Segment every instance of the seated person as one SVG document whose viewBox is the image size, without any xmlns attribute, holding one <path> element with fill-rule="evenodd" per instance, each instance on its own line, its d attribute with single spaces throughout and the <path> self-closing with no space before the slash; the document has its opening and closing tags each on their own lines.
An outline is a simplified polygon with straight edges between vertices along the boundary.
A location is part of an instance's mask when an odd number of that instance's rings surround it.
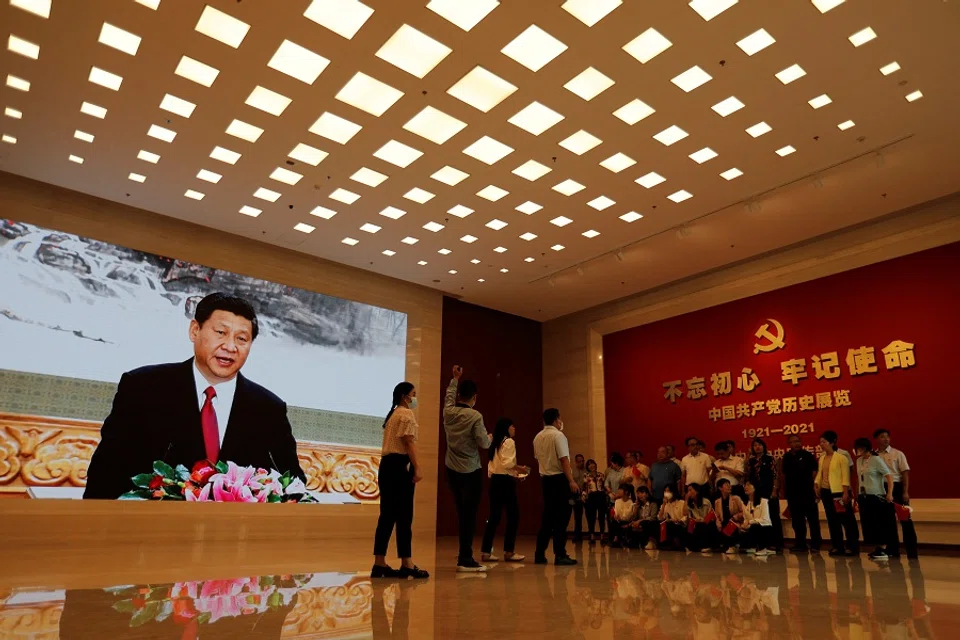
<svg viewBox="0 0 960 640">
<path fill-rule="evenodd" d="M 661 523 L 660 548 L 670 548 L 682 550 L 684 546 L 688 516 L 686 503 L 670 489 L 666 489 L 663 494 L 664 500 L 659 513 L 659 519 Z"/>
<path fill-rule="evenodd" d="M 717 484 L 720 497 L 716 500 L 714 508 L 717 528 L 719 532 L 719 540 L 718 549 L 732 555 L 737 553 L 737 541 L 739 540 L 740 526 L 743 522 L 745 507 L 743 502 L 739 496 L 733 493 L 732 483 L 727 479 L 720 479 Z"/>
<path fill-rule="evenodd" d="M 632 483 L 622 482 L 616 495 L 616 499 L 610 513 L 609 530 L 611 547 L 620 548 L 628 544 L 627 538 L 632 530 L 630 525 L 637 517 L 637 507 L 635 501 L 635 491 Z"/>
<path fill-rule="evenodd" d="M 748 554 L 755 554 L 759 556 L 774 555 L 775 551 L 769 548 L 773 541 L 773 526 L 770 514 L 768 500 L 761 497 L 752 481 L 747 481 L 744 486 L 747 497 L 744 512 L 744 520 L 740 527 L 743 534 L 743 540 L 741 544 Z"/>
<path fill-rule="evenodd" d="M 659 506 L 653 499 L 648 488 L 641 486 L 637 491 L 637 517 L 630 525 L 635 540 L 639 546 L 652 550 L 657 548 L 656 541 L 659 536 Z"/>
<path fill-rule="evenodd" d="M 713 524 L 716 517 L 710 500 L 702 495 L 701 486 L 696 483 L 692 483 L 686 486 L 686 499 L 688 519 L 686 542 L 686 547 L 691 551 L 700 551 L 706 555 L 710 555 L 715 533 L 715 528 Z"/>
</svg>

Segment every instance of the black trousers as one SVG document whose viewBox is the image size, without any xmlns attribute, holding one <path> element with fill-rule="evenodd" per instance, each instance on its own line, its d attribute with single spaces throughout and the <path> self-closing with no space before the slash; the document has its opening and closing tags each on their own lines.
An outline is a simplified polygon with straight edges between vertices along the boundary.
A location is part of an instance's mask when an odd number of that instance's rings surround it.
<svg viewBox="0 0 960 640">
<path fill-rule="evenodd" d="M 821 498 L 828 523 L 833 549 L 859 552 L 859 531 L 852 504 L 847 505 L 844 513 L 838 513 L 835 508 L 834 500 L 843 498 L 841 493 L 832 493 L 827 489 L 821 489 Z M 843 540 L 846 536 L 846 546 Z"/>
<path fill-rule="evenodd" d="M 744 532 L 740 544 L 742 549 L 765 549 L 775 544 L 775 533 L 772 527 L 753 524 Z"/>
<path fill-rule="evenodd" d="M 574 535 L 577 540 L 582 539 L 582 523 L 585 505 L 583 500 L 576 498 L 573 507 L 574 531 Z"/>
<path fill-rule="evenodd" d="M 454 496 L 458 517 L 459 543 L 459 552 L 458 561 L 468 561 L 473 560 L 472 546 L 476 528 L 476 519 L 482 492 L 482 484 L 481 469 L 468 473 L 460 473 L 447 468 L 448 481 Z"/>
<path fill-rule="evenodd" d="M 881 496 L 862 494 L 858 499 L 860 510 L 860 520 L 862 527 L 863 541 L 864 545 L 875 545 L 879 548 L 882 547 L 887 554 L 899 554 L 899 539 L 897 529 L 897 522 L 893 504 L 888 502 Z"/>
<path fill-rule="evenodd" d="M 609 509 L 607 495 L 603 492 L 591 492 L 587 497 L 585 508 L 589 534 L 594 535 L 595 525 L 599 520 L 599 531 L 602 536 L 605 531 L 605 526 Z"/>
<path fill-rule="evenodd" d="M 512 476 L 504 474 L 493 474 L 490 480 L 490 513 L 486 525 L 481 548 L 482 553 L 491 553 L 496 532 L 501 520 L 502 511 L 506 510 L 507 518 L 503 549 L 505 553 L 513 553 L 515 549 L 515 544 L 519 522 L 519 505 L 516 487 L 516 481 Z"/>
<path fill-rule="evenodd" d="M 918 553 L 918 540 L 913 520 L 909 520 L 899 521 L 903 530 L 903 540 L 904 546 L 909 557 L 916 557 Z M 893 494 L 894 502 L 898 504 L 905 505 L 903 498 L 903 483 L 895 482 L 893 488 Z M 897 543 L 897 551 L 899 548 L 899 534 L 895 528 L 895 532 L 898 536 Z"/>
<path fill-rule="evenodd" d="M 807 525 L 809 525 L 810 537 L 810 544 L 815 548 L 819 548 L 822 544 L 822 537 L 820 527 L 819 512 L 812 489 L 808 496 L 796 496 L 787 498 L 788 507 L 790 511 L 796 546 L 807 546 Z"/>
<path fill-rule="evenodd" d="M 378 480 L 380 491 L 380 514 L 375 536 L 374 555 L 385 557 L 391 535 L 395 527 L 398 558 L 409 558 L 413 555 L 411 550 L 415 484 L 412 482 L 414 473 L 408 455 L 389 454 L 382 457 L 379 469 Z"/>
<path fill-rule="evenodd" d="M 781 515 L 781 503 L 779 497 L 774 496 L 769 499 L 769 503 L 770 516 L 772 523 L 772 528 L 771 539 L 769 544 L 779 550 L 783 549 L 784 544 L 783 527 Z"/>
<path fill-rule="evenodd" d="M 636 542 L 641 546 L 645 546 L 652 540 L 655 544 L 659 541 L 660 529 L 660 523 L 656 520 L 643 520 L 640 524 L 640 528 L 636 530 L 637 538 Z"/>
<path fill-rule="evenodd" d="M 551 539 L 553 540 L 553 550 L 556 558 L 566 557 L 566 529 L 570 518 L 571 508 L 569 502 L 571 498 L 571 492 L 567 478 L 564 474 L 548 476 L 541 476 L 541 481 L 543 500 L 543 512 L 540 530 L 537 536 L 535 558 L 543 558 Z"/>
<path fill-rule="evenodd" d="M 718 531 L 715 522 L 697 522 L 692 533 L 687 528 L 685 547 L 691 551 L 700 551 L 713 548 L 714 544 L 718 537 Z"/>
</svg>

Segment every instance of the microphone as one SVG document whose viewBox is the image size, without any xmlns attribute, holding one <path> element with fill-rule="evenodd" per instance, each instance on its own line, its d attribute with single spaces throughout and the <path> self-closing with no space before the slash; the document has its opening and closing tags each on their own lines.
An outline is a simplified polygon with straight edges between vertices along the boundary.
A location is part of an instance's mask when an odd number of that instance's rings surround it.
<svg viewBox="0 0 960 640">
<path fill-rule="evenodd" d="M 171 441 L 170 441 L 163 456 L 162 455 L 161 461 L 168 464 L 167 459 L 174 445 L 175 444 Z"/>
<path fill-rule="evenodd" d="M 269 448 L 267 451 L 269 457 L 271 461 L 272 467 L 273 469 L 279 471 L 277 472 L 285 473 L 285 471 L 282 471 L 277 464 L 275 460 L 271 450 Z"/>
</svg>

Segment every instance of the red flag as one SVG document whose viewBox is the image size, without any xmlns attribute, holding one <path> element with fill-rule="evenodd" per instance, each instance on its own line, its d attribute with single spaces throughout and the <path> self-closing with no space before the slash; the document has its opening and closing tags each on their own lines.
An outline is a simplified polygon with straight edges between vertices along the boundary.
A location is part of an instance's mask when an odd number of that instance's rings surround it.
<svg viewBox="0 0 960 640">
<path fill-rule="evenodd" d="M 666 542 L 668 538 L 667 531 L 667 523 L 662 521 L 660 528 L 660 542 Z"/>
<path fill-rule="evenodd" d="M 723 528 L 722 533 L 729 537 L 733 536 L 736 532 L 738 528 L 735 522 L 731 521 Z"/>
</svg>

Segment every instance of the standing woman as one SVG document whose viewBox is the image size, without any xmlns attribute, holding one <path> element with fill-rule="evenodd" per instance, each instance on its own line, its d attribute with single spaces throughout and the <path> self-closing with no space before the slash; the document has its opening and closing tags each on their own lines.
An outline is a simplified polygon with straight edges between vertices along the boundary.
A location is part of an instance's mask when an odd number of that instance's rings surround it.
<svg viewBox="0 0 960 640">
<path fill-rule="evenodd" d="M 589 534 L 591 543 L 595 542 L 595 527 L 599 519 L 599 534 L 602 542 L 605 531 L 608 509 L 608 499 L 606 477 L 598 471 L 598 466 L 594 459 L 589 459 L 586 464 L 586 472 L 583 476 L 583 483 L 581 488 L 584 499 Z M 619 483 L 616 490 L 619 491 Z"/>
<path fill-rule="evenodd" d="M 490 514 L 487 521 L 482 543 L 482 562 L 495 562 L 500 559 L 492 555 L 493 540 L 500 522 L 502 511 L 506 508 L 507 520 L 504 542 L 504 561 L 509 562 L 522 562 L 526 556 L 514 553 L 519 520 L 519 506 L 516 488 L 516 476 L 529 474 L 529 467 L 518 465 L 516 457 L 515 434 L 515 427 L 511 419 L 501 418 L 496 425 L 489 453 L 488 475 L 490 479 Z"/>
<path fill-rule="evenodd" d="M 423 479 L 416 448 L 419 428 L 413 410 L 417 405 L 416 391 L 413 383 L 403 382 L 396 386 L 393 392 L 392 405 L 383 426 L 382 456 L 378 476 L 380 492 L 380 515 L 376 531 L 374 548 L 375 562 L 371 572 L 371 578 L 403 578 L 425 579 L 429 577 L 428 572 L 418 568 L 412 561 L 412 526 L 415 484 Z M 397 551 L 402 564 L 399 570 L 392 569 L 386 562 L 387 547 L 395 526 Z"/>
<path fill-rule="evenodd" d="M 818 472 L 815 481 L 815 489 L 823 503 L 832 542 L 831 556 L 847 555 L 854 556 L 859 554 L 859 532 L 853 509 L 850 472 L 850 466 L 846 457 L 838 450 L 837 443 L 838 437 L 835 431 L 825 431 L 820 438 L 820 444 L 824 454 L 820 459 Z M 846 533 L 846 549 L 844 543 L 844 533 Z"/>
</svg>

